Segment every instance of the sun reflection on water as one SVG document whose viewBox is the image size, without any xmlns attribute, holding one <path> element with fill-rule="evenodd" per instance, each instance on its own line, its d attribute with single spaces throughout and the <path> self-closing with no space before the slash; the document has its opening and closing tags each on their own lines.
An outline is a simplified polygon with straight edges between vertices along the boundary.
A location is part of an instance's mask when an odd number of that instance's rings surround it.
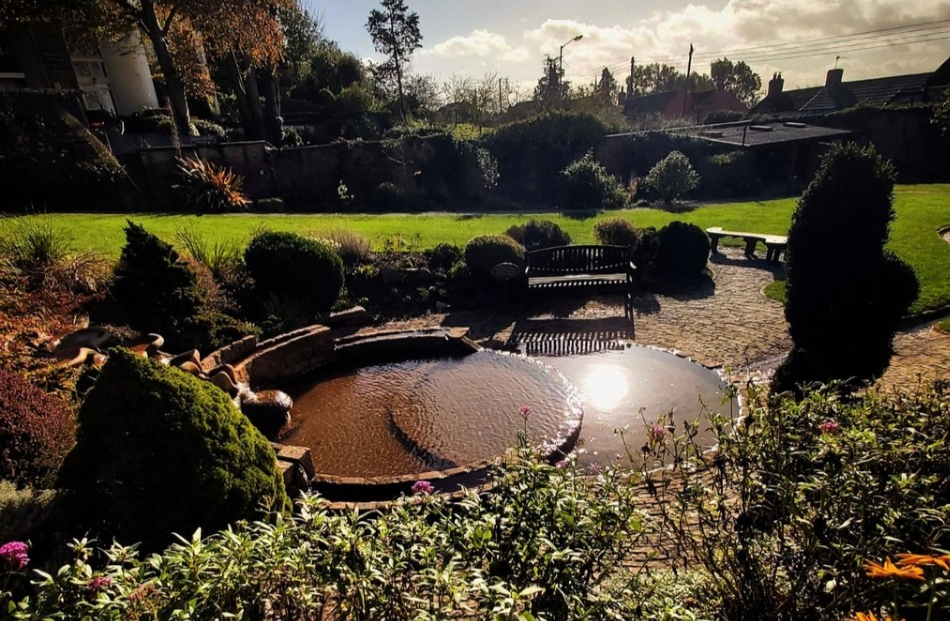
<svg viewBox="0 0 950 621">
<path fill-rule="evenodd" d="M 582 386 L 586 403 L 591 407 L 602 410 L 607 410 L 617 407 L 628 395 L 630 391 L 627 374 L 623 368 L 614 364 L 596 364 L 591 367 L 584 380 Z"/>
</svg>

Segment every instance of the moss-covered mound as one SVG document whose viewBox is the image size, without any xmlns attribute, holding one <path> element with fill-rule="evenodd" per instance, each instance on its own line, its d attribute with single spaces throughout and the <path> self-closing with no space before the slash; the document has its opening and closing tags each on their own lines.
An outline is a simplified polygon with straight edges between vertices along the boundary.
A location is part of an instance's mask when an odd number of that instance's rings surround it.
<svg viewBox="0 0 950 621">
<path fill-rule="evenodd" d="M 72 501 L 82 526 L 99 536 L 114 537 L 123 542 L 141 541 L 147 550 L 170 542 L 172 532 L 189 535 L 200 526 L 208 533 L 237 520 L 258 517 L 262 501 L 281 511 L 290 506 L 271 446 L 218 388 L 178 370 L 138 356 L 126 350 L 115 350 L 80 408 L 77 444 L 60 470 L 60 485 L 73 492 Z"/>
</svg>

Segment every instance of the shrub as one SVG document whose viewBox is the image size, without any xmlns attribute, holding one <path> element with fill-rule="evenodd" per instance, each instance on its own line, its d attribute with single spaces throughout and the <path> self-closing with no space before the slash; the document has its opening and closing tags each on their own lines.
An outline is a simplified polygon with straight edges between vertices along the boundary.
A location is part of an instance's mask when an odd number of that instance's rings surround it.
<svg viewBox="0 0 950 621">
<path fill-rule="evenodd" d="M 119 191 L 126 173 L 108 147 L 75 117 L 57 103 L 60 99 L 55 96 L 47 98 L 31 97 L 28 110 L 15 110 L 13 98 L 0 95 L 0 185 L 3 189 L 4 210 L 41 206 L 71 209 L 84 208 L 86 202 L 100 209 L 105 205 L 115 207 L 119 202 Z"/>
<path fill-rule="evenodd" d="M 757 195 L 762 192 L 762 184 L 755 170 L 755 155 L 750 152 L 737 152 L 715 155 L 702 160 L 700 168 L 702 172 L 700 190 L 704 196 L 726 198 Z"/>
<path fill-rule="evenodd" d="M 636 267 L 636 279 L 641 284 L 647 284 L 654 280 L 660 245 L 660 238 L 655 228 L 651 227 L 640 229 L 633 226 L 631 222 L 621 217 L 610 217 L 599 220 L 594 227 L 595 237 L 601 244 L 622 245 L 631 247 L 631 257 Z"/>
<path fill-rule="evenodd" d="M 788 240 L 785 313 L 793 343 L 792 352 L 776 373 L 773 387 L 782 390 L 794 388 L 796 383 L 851 378 L 861 380 L 875 378 L 887 368 L 892 352 L 892 338 L 900 319 L 917 296 L 918 282 L 911 269 L 883 250 L 889 235 L 889 222 L 894 219 L 893 200 L 894 168 L 870 147 L 864 148 L 849 144 L 833 148 L 823 159 L 814 179 L 803 194 L 794 212 Z"/>
<path fill-rule="evenodd" d="M 246 336 L 252 335 L 261 336 L 261 330 L 255 325 L 235 318 L 223 312 L 208 311 L 186 318 L 182 323 L 180 340 L 191 347 L 197 349 L 203 353 L 211 352 Z"/>
<path fill-rule="evenodd" d="M 57 491 L 46 489 L 41 490 L 29 488 L 19 489 L 10 481 L 0 480 L 0 541 L 23 540 L 31 539 L 40 530 L 50 517 L 56 503 L 62 497 Z"/>
<path fill-rule="evenodd" d="M 11 481 L 20 486 L 47 487 L 52 483 L 66 453 L 71 449 L 75 439 L 75 425 L 72 412 L 65 402 L 46 393 L 17 374 L 0 369 L 0 479 Z"/>
<path fill-rule="evenodd" d="M 689 193 L 699 185 L 700 178 L 693 168 L 688 158 L 679 151 L 673 151 L 665 158 L 659 162 L 651 169 L 644 182 L 648 187 L 652 188 L 665 203 L 670 204 L 676 199 Z"/>
<path fill-rule="evenodd" d="M 372 244 L 365 236 L 353 231 L 341 229 L 336 229 L 323 234 L 325 238 L 333 243 L 334 249 L 342 260 L 345 266 L 354 266 L 369 262 L 372 257 Z"/>
<path fill-rule="evenodd" d="M 707 114 L 703 121 L 703 125 L 726 123 L 741 121 L 745 115 L 741 111 L 725 110 L 713 110 Z"/>
<path fill-rule="evenodd" d="M 192 123 L 197 131 L 197 135 L 204 136 L 212 136 L 221 141 L 225 140 L 227 135 L 225 129 L 219 124 L 206 120 L 198 118 L 193 118 Z"/>
<path fill-rule="evenodd" d="M 428 261 L 430 269 L 441 272 L 447 272 L 463 259 L 463 251 L 458 245 L 443 242 L 438 244 L 434 247 L 425 251 Z"/>
<path fill-rule="evenodd" d="M 562 230 L 556 223 L 545 220 L 536 220 L 532 219 L 523 225 L 513 225 L 504 233 L 523 246 L 527 250 L 532 250 L 567 245 L 571 243 L 571 236 Z"/>
<path fill-rule="evenodd" d="M 590 211 L 605 209 L 615 209 L 624 207 L 627 202 L 627 195 L 618 180 L 608 173 L 604 167 L 595 159 L 592 152 L 588 152 L 581 158 L 571 163 L 562 171 L 563 181 L 562 205 L 564 209 Z"/>
<path fill-rule="evenodd" d="M 289 504 L 272 448 L 222 390 L 196 377 L 125 350 L 112 350 L 108 361 L 80 408 L 78 440 L 60 472 L 59 484 L 70 492 L 81 525 L 102 535 L 128 541 L 141 541 L 148 550 L 170 542 L 172 533 L 191 533 L 200 527 L 212 532 L 240 519 L 250 519 L 260 515 L 262 502 L 283 511 Z"/>
<path fill-rule="evenodd" d="M 674 221 L 662 228 L 658 233 L 659 245 L 656 260 L 656 267 L 658 272 L 662 277 L 672 280 L 677 280 L 697 276 L 702 273 L 707 263 L 710 251 L 710 244 L 708 236 L 700 227 L 694 224 Z"/>
<path fill-rule="evenodd" d="M 472 238 L 467 244 L 464 252 L 466 265 L 472 276 L 482 278 L 490 277 L 492 268 L 501 263 L 512 263 L 524 268 L 524 248 L 515 241 L 506 235 L 482 235 Z"/>
<path fill-rule="evenodd" d="M 121 306 L 132 326 L 145 332 L 161 332 L 167 339 L 177 333 L 183 320 L 198 313 L 203 303 L 198 286 L 198 279 L 195 271 L 187 266 L 172 247 L 129 220 L 125 228 L 126 242 L 114 272 L 110 289 L 114 298 Z"/>
<path fill-rule="evenodd" d="M 253 238 L 245 251 L 245 263 L 255 281 L 264 293 L 289 298 L 298 302 L 310 313 L 325 313 L 330 310 L 338 298 L 343 285 L 343 266 L 341 258 L 325 244 L 290 232 L 263 232 Z"/>
<path fill-rule="evenodd" d="M 180 184 L 174 187 L 183 193 L 186 206 L 198 214 L 211 213 L 226 213 L 245 210 L 251 202 L 242 194 L 243 177 L 234 173 L 230 168 L 225 168 L 199 158 L 186 158 L 177 159 L 180 176 Z"/>
<path fill-rule="evenodd" d="M 637 570 L 620 566 L 640 544 L 647 518 L 635 500 L 638 487 L 629 483 L 629 475 L 610 470 L 593 477 L 570 465 L 560 468 L 539 462 L 528 450 L 521 450 L 492 474 L 493 494 L 470 494 L 455 504 L 426 493 L 427 486 L 419 485 L 416 497 L 370 513 L 330 511 L 318 497 L 304 496 L 297 519 L 240 524 L 227 534 L 182 539 L 158 555 L 147 558 L 115 543 L 106 552 L 111 562 L 100 570 L 90 563 L 95 552 L 85 540 L 73 546 L 74 558 L 60 570 L 37 577 L 36 593 L 19 611 L 23 618 L 175 618 L 334 619 L 344 610 L 346 618 L 376 621 L 469 617 L 480 619 L 635 619 L 639 602 L 649 595 L 629 580 Z M 93 579 L 100 592 L 90 594 Z"/>
<path fill-rule="evenodd" d="M 800 403 L 785 393 L 766 400 L 754 386 L 746 403 L 748 424 L 735 427 L 723 416 L 708 421 L 716 431 L 717 453 L 711 469 L 696 468 L 709 462 L 700 455 L 705 448 L 689 440 L 690 426 L 680 435 L 650 446 L 650 455 L 674 465 L 671 471 L 656 471 L 647 475 L 656 492 L 664 541 L 655 546 L 661 556 L 667 550 L 691 565 L 697 560 L 712 580 L 706 596 L 722 601 L 719 618 L 775 621 L 791 619 L 811 621 L 846 618 L 858 601 L 871 608 L 886 604 L 892 595 L 891 588 L 874 588 L 861 563 L 902 552 L 945 548 L 950 532 L 950 453 L 947 446 L 950 423 L 950 385 L 944 382 L 889 394 L 869 392 L 842 399 L 839 386 L 812 387 Z"/>
<path fill-rule="evenodd" d="M 594 235 L 598 242 L 602 244 L 613 245 L 618 245 L 631 247 L 635 246 L 639 237 L 638 230 L 630 221 L 625 218 L 618 216 L 613 216 L 598 220 L 594 226 Z"/>
<path fill-rule="evenodd" d="M 195 261 L 209 270 L 218 279 L 224 278 L 239 268 L 243 260 L 241 245 L 236 240 L 220 241 L 210 241 L 191 226 L 177 228 L 175 235 L 177 240 L 185 250 Z"/>
<path fill-rule="evenodd" d="M 22 274 L 29 276 L 38 275 L 66 260 L 70 250 L 69 242 L 53 227 L 50 218 L 29 217 L 8 218 L 1 221 L 2 225 L 0 240 L 0 259 Z"/>
</svg>

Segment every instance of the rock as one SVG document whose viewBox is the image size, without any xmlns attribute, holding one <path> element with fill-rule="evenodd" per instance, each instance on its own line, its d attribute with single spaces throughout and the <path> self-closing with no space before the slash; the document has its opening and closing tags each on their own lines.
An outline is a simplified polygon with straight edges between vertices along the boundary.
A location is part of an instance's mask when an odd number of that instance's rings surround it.
<svg viewBox="0 0 950 621">
<path fill-rule="evenodd" d="M 234 397 L 238 395 L 239 389 L 236 383 L 228 373 L 224 371 L 219 371 L 212 374 L 209 371 L 209 381 L 213 384 L 218 387 L 230 396 Z"/>
<path fill-rule="evenodd" d="M 164 361 L 170 366 L 182 368 L 185 363 L 191 363 L 200 369 L 200 355 L 198 349 L 193 349 L 171 357 Z"/>
<path fill-rule="evenodd" d="M 203 375 L 203 371 L 201 367 L 193 362 L 189 360 L 179 365 L 176 365 L 176 367 L 185 372 L 200 377 Z"/>
<path fill-rule="evenodd" d="M 432 282 L 435 278 L 431 270 L 425 266 L 421 268 L 411 268 L 404 270 L 408 277 L 415 279 L 414 280 L 419 283 L 427 283 Z"/>
<path fill-rule="evenodd" d="M 387 286 L 392 286 L 397 284 L 402 281 L 402 275 L 399 270 L 388 266 L 380 268 L 379 277 L 382 283 Z"/>
<path fill-rule="evenodd" d="M 147 356 L 154 356 L 158 351 L 160 347 L 164 344 L 164 338 L 160 335 L 155 333 L 151 333 L 140 337 L 128 343 L 126 347 L 132 351 Z"/>
<path fill-rule="evenodd" d="M 290 413 L 293 406 L 293 399 L 284 392 L 276 390 L 264 390 L 242 396 L 241 410 L 257 428 L 266 434 L 276 431 L 282 426 L 290 421 Z"/>
<path fill-rule="evenodd" d="M 63 337 L 53 351 L 54 354 L 60 357 L 72 357 L 83 348 L 98 349 L 116 338 L 108 329 L 97 327 L 91 327 L 79 330 Z"/>
</svg>

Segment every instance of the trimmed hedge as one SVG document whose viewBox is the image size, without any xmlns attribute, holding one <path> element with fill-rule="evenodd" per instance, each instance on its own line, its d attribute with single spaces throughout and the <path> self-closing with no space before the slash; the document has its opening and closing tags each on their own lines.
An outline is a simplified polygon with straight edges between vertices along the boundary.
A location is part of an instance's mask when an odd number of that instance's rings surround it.
<svg viewBox="0 0 950 621">
<path fill-rule="evenodd" d="M 110 358 L 80 408 L 77 443 L 60 470 L 59 485 L 72 492 L 71 501 L 80 527 L 91 529 L 97 536 L 142 542 L 145 548 L 154 549 L 170 542 L 172 532 L 187 536 L 200 527 L 207 532 L 218 530 L 237 520 L 259 518 L 263 501 L 281 512 L 290 506 L 271 446 L 222 390 L 193 376 L 123 349 L 111 350 Z"/>
<path fill-rule="evenodd" d="M 266 293 L 298 302 L 310 313 L 327 313 L 337 301 L 344 283 L 343 263 L 338 254 L 327 245 L 316 240 L 288 232 L 263 232 L 253 237 L 245 252 L 245 262 L 258 287 Z"/>
</svg>

